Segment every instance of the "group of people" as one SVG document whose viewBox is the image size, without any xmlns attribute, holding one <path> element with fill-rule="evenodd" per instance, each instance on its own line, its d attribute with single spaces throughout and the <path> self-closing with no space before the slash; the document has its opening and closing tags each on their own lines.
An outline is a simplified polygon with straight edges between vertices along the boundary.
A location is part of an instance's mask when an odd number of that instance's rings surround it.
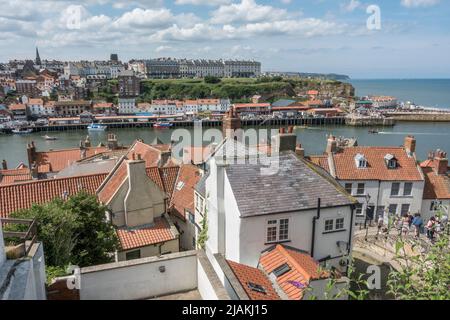
<svg viewBox="0 0 450 320">
<path fill-rule="evenodd" d="M 448 216 L 444 215 L 440 217 L 436 216 L 432 216 L 425 225 L 425 223 L 419 212 L 413 215 L 411 213 L 407 213 L 400 217 L 395 217 L 394 224 L 397 228 L 399 232 L 399 235 L 403 234 L 404 236 L 408 235 L 411 229 L 414 228 L 414 233 L 416 238 L 419 238 L 421 233 L 422 234 L 426 232 L 427 237 L 430 241 L 434 241 L 435 235 L 446 230 L 447 225 L 448 221 Z M 378 229 L 380 230 L 383 226 L 384 221 L 382 216 L 378 221 Z"/>
</svg>

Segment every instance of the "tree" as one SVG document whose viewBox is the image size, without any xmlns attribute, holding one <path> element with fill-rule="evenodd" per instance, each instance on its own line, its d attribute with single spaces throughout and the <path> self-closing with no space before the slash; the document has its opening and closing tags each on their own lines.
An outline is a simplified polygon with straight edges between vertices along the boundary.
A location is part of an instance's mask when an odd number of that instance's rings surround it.
<svg viewBox="0 0 450 320">
<path fill-rule="evenodd" d="M 43 205 L 34 205 L 29 209 L 20 211 L 12 214 L 13 218 L 21 218 L 36 219 L 38 239 L 43 242 L 45 253 L 46 265 L 54 267 L 64 268 L 70 264 L 77 265 L 81 267 L 110 262 L 112 259 L 112 254 L 118 249 L 118 241 L 113 225 L 107 222 L 105 214 L 106 208 L 99 204 L 95 197 L 84 192 L 80 192 L 67 200 L 55 199 L 51 202 Z"/>
<path fill-rule="evenodd" d="M 216 84 L 221 82 L 221 79 L 217 77 L 213 76 L 207 76 L 204 78 L 204 82 L 210 84 Z"/>
<path fill-rule="evenodd" d="M 76 239 L 77 220 L 73 212 L 65 208 L 63 201 L 59 199 L 56 199 L 51 202 L 43 205 L 34 205 L 29 209 L 20 211 L 12 214 L 12 218 L 36 219 L 37 232 L 38 236 L 38 240 L 42 241 L 45 249 L 45 254 L 46 264 L 52 266 L 67 266 L 71 261 L 72 255 L 72 251 L 75 245 Z"/>
<path fill-rule="evenodd" d="M 90 195 L 85 192 L 81 192 L 71 197 L 64 205 L 70 211 L 75 214 L 77 222 L 75 233 L 77 236 L 77 240 L 73 249 L 72 254 L 74 261 L 73 263 L 80 267 L 106 263 L 111 261 L 111 254 L 117 250 L 118 246 L 118 240 L 113 225 L 106 221 L 106 207 L 99 204 L 95 196 Z"/>
</svg>

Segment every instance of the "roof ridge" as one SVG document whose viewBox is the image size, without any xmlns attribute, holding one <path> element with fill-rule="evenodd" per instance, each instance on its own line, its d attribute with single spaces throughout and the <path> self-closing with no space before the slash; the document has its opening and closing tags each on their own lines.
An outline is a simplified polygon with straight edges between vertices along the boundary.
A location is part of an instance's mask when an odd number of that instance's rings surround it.
<svg viewBox="0 0 450 320">
<path fill-rule="evenodd" d="M 8 187 L 18 185 L 34 184 L 41 183 L 49 183 L 55 181 L 68 180 L 72 180 L 94 176 L 99 176 L 106 175 L 106 173 L 93 173 L 95 174 L 90 174 L 74 176 L 57 178 L 47 179 L 36 180 L 30 181 L 19 182 L 11 185 L 1 186 L 0 187 Z"/>
</svg>

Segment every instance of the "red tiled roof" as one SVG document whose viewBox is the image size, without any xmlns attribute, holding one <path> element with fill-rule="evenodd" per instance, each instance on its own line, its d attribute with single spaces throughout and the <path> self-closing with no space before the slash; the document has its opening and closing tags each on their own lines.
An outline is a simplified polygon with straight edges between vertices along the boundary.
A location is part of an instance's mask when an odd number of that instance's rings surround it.
<svg viewBox="0 0 450 320">
<path fill-rule="evenodd" d="M 114 195 L 123 182 L 127 177 L 127 165 L 123 158 L 121 162 L 108 176 L 97 192 L 97 196 L 102 203 L 108 203 Z M 178 174 L 179 167 L 167 167 L 161 168 L 155 167 L 146 168 L 147 175 L 160 189 L 168 194 L 168 197 L 171 197 L 173 190 L 173 186 L 175 182 L 176 178 Z"/>
<path fill-rule="evenodd" d="M 43 105 L 43 103 L 44 103 L 42 99 L 38 98 L 36 99 L 30 98 L 28 102 L 28 105 Z"/>
<path fill-rule="evenodd" d="M 18 110 L 26 110 L 26 105 L 24 104 L 11 104 L 13 105 L 9 105 L 9 110 L 13 111 Z"/>
<path fill-rule="evenodd" d="M 56 179 L 41 180 L 23 183 L 11 184 L 13 185 L 0 186 L 0 217 L 6 217 L 13 212 L 23 209 L 29 208 L 34 204 L 41 204 L 49 202 L 56 198 L 62 197 L 65 192 L 69 196 L 73 195 L 83 190 L 91 194 L 95 194 L 95 192 L 105 178 L 107 174 L 97 174 L 91 175 L 73 177 Z"/>
<path fill-rule="evenodd" d="M 193 215 L 194 211 L 194 196 L 195 186 L 199 181 L 201 177 L 199 170 L 196 166 L 192 165 L 182 165 L 179 171 L 175 186 L 171 200 L 170 204 L 171 212 L 175 213 L 181 218 L 185 221 L 185 210 L 190 211 Z"/>
<path fill-rule="evenodd" d="M 236 277 L 251 300 L 280 300 L 280 298 L 272 286 L 270 281 L 264 274 L 261 270 L 249 266 L 234 262 L 235 261 L 226 260 L 231 269 Z M 249 286 L 249 282 L 264 287 L 265 293 L 260 292 L 252 290 Z"/>
<path fill-rule="evenodd" d="M 19 169 L 0 170 L 0 185 L 4 185 L 11 184 L 18 182 L 33 180 L 29 169 L 27 168 L 21 168 Z"/>
<path fill-rule="evenodd" d="M 281 289 L 286 293 L 290 300 L 299 300 L 303 298 L 304 291 L 309 284 L 310 280 L 318 279 L 329 275 L 326 273 L 319 273 L 319 265 L 309 254 L 301 252 L 298 250 L 281 245 L 277 245 L 269 250 L 262 253 L 259 262 L 266 273 L 269 274 L 282 265 L 287 264 L 290 268 L 290 270 L 276 278 L 276 280 Z M 298 283 L 305 287 L 301 289 L 292 283 Z"/>
<path fill-rule="evenodd" d="M 236 109 L 245 108 L 262 108 L 260 107 L 266 108 L 270 107 L 270 103 L 244 103 L 240 104 L 234 104 L 234 106 Z"/>
<path fill-rule="evenodd" d="M 414 157 L 409 157 L 403 147 L 370 147 L 352 147 L 344 148 L 342 152 L 334 153 L 333 157 L 336 170 L 336 178 L 342 180 L 373 180 L 396 181 L 421 181 L 423 179 Z M 398 167 L 394 169 L 389 169 L 386 164 L 384 158 L 387 154 L 391 154 L 397 159 Z M 368 163 L 367 168 L 356 168 L 355 157 L 358 154 L 363 154 Z"/>
<path fill-rule="evenodd" d="M 312 155 L 308 157 L 311 162 L 316 165 L 323 168 L 324 169 L 329 172 L 328 159 L 327 155 Z"/>
<path fill-rule="evenodd" d="M 130 229 L 124 228 L 120 228 L 116 230 L 120 243 L 122 250 L 128 250 L 132 249 L 146 246 L 168 241 L 176 239 L 178 237 L 172 231 L 172 229 L 166 218 L 160 217 L 154 218 L 154 223 L 152 226 L 140 228 Z"/>
<path fill-rule="evenodd" d="M 71 149 L 64 149 L 51 151 L 41 152 L 36 153 L 38 169 L 38 173 L 58 172 L 62 170 L 70 165 L 75 162 L 81 160 L 81 152 L 79 148 L 75 148 Z M 90 157 L 104 152 L 109 149 L 105 147 L 91 147 L 86 149 L 86 157 Z"/>
<path fill-rule="evenodd" d="M 424 174 L 425 180 L 423 199 L 433 199 L 431 200 L 440 199 L 450 199 L 450 177 L 447 175 L 438 175 L 435 171 L 432 166 L 426 166 L 421 168 Z"/>
<path fill-rule="evenodd" d="M 169 151 L 171 145 L 149 145 L 139 141 L 136 141 L 132 146 L 127 154 L 127 158 L 131 159 L 131 155 L 132 153 L 136 154 L 140 154 L 142 159 L 146 161 L 146 167 L 152 167 L 157 166 L 160 159 L 161 153 L 163 151 Z"/>
</svg>

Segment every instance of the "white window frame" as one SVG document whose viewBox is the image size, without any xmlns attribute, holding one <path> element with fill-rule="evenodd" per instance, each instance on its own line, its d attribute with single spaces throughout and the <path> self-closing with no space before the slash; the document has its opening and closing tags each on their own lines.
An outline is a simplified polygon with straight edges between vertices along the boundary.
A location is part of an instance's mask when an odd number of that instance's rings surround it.
<svg viewBox="0 0 450 320">
<path fill-rule="evenodd" d="M 265 233 L 265 243 L 276 243 L 288 241 L 290 240 L 290 233 L 289 229 L 290 219 L 289 217 L 284 217 L 280 218 L 268 219 L 266 220 Z M 286 238 L 281 239 L 280 237 L 280 233 L 281 221 L 283 220 L 287 220 L 287 234 Z M 271 240 L 269 240 L 269 228 L 275 228 L 275 234 L 274 232 L 275 239 Z"/>
<path fill-rule="evenodd" d="M 413 192 L 413 183 L 411 182 L 406 182 L 404 183 L 403 194 L 405 196 L 411 196 Z M 409 185 L 411 185 L 411 188 L 409 193 L 407 195 L 405 192 L 407 183 Z"/>
<path fill-rule="evenodd" d="M 334 219 L 326 219 L 324 222 L 324 232 L 330 232 L 334 230 Z M 327 228 L 330 227 L 332 228 Z"/>
<path fill-rule="evenodd" d="M 336 218 L 335 223 L 335 230 L 343 230 L 345 227 L 345 218 L 341 217 L 340 218 Z M 338 220 L 342 220 L 342 226 L 340 227 L 338 227 Z"/>
<path fill-rule="evenodd" d="M 390 192 L 390 196 L 399 196 L 400 194 L 400 190 L 401 184 L 398 182 L 392 182 Z M 394 185 L 398 185 L 398 189 L 396 194 L 393 193 L 394 188 L 393 187 Z"/>
<path fill-rule="evenodd" d="M 364 195 L 366 191 L 366 187 L 365 183 L 357 183 L 357 187 L 356 192 L 357 195 Z M 359 192 L 360 188 L 359 189 L 360 185 L 361 185 L 364 187 L 362 188 L 363 192 L 361 193 Z"/>
</svg>

